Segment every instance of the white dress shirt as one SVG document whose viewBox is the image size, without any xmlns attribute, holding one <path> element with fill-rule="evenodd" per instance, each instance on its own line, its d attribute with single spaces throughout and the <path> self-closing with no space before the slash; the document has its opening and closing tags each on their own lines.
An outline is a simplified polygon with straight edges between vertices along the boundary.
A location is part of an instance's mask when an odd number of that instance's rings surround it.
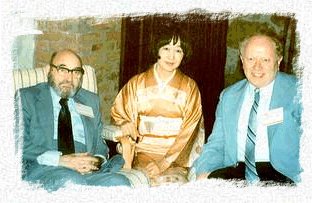
<svg viewBox="0 0 312 203">
<path fill-rule="evenodd" d="M 85 144 L 85 137 L 83 125 L 81 118 L 78 112 L 77 112 L 73 98 L 69 98 L 68 101 L 68 106 L 69 110 L 71 113 L 72 128 L 73 132 L 73 137 L 75 142 L 79 142 L 83 144 Z M 59 162 L 59 157 L 63 154 L 59 151 L 55 150 L 49 150 L 38 156 L 37 159 L 38 163 L 42 165 L 58 166 Z M 54 139 L 57 140 L 58 134 L 58 117 L 61 106 L 59 103 L 60 98 L 53 89 L 53 88 L 50 87 L 51 96 L 52 98 L 53 107 L 53 111 L 54 119 L 53 117 L 54 127 Z"/>
<path fill-rule="evenodd" d="M 264 113 L 268 112 L 270 104 L 273 88 L 274 82 L 273 80 L 270 84 L 260 89 L 260 97 L 257 116 L 256 142 L 255 149 L 255 162 L 269 162 L 269 152 L 268 139 L 267 126 L 263 123 L 264 119 Z M 247 131 L 250 111 L 254 100 L 254 92 L 255 86 L 249 83 L 246 88 L 244 98 L 241 109 L 238 123 L 237 136 L 237 141 L 238 151 L 237 155 L 238 157 L 238 161 L 244 162 L 245 158 L 245 148 L 247 135 Z"/>
</svg>

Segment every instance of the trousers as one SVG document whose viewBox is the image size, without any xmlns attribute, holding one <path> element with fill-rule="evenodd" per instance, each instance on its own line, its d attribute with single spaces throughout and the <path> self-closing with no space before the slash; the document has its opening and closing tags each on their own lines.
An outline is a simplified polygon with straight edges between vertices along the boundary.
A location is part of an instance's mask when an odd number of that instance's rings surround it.
<svg viewBox="0 0 312 203">
<path fill-rule="evenodd" d="M 31 183 L 39 183 L 42 187 L 48 191 L 55 191 L 62 187 L 64 187 L 67 182 L 70 182 L 81 185 L 106 186 L 131 186 L 130 182 L 125 176 L 116 173 L 123 167 L 124 161 L 121 155 L 116 155 L 101 166 L 100 170 L 87 174 L 83 175 L 76 171 L 65 167 L 57 166 L 52 166 L 40 165 L 36 162 L 28 163 L 28 165 L 23 176 L 23 180 L 28 181 Z"/>
<path fill-rule="evenodd" d="M 293 183 L 293 181 L 288 178 L 274 169 L 270 162 L 256 162 L 256 169 L 260 179 L 260 181 L 272 181 L 286 183 Z M 231 179 L 239 179 L 244 180 L 245 178 L 245 163 L 243 162 L 238 162 L 238 166 L 228 167 L 216 170 L 209 174 L 208 178 L 212 178 Z"/>
</svg>

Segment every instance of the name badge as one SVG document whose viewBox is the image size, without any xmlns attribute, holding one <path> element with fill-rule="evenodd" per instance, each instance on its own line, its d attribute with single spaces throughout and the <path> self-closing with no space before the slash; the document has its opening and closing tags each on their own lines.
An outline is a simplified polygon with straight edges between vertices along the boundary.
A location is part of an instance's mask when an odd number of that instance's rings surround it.
<svg viewBox="0 0 312 203">
<path fill-rule="evenodd" d="M 267 112 L 263 114 L 263 124 L 268 126 L 273 125 L 280 123 L 284 122 L 283 121 L 283 107 L 279 107 L 281 108 L 274 109 Z"/>
<path fill-rule="evenodd" d="M 76 105 L 76 109 L 79 114 L 92 118 L 94 118 L 94 116 L 93 109 L 89 106 L 84 105 L 79 103 L 75 103 Z"/>
</svg>

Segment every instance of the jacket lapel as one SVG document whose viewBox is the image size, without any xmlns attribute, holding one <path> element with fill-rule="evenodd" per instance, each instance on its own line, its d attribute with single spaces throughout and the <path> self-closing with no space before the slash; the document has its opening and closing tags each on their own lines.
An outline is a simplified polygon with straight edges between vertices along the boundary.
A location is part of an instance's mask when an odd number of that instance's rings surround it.
<svg viewBox="0 0 312 203">
<path fill-rule="evenodd" d="M 37 96 L 37 101 L 35 104 L 35 108 L 38 109 L 38 118 L 40 118 L 39 123 L 41 124 L 38 126 L 44 126 L 42 130 L 43 130 L 43 136 L 47 136 L 47 140 L 50 146 L 52 146 L 52 144 L 54 133 L 54 119 L 52 99 L 49 87 L 46 82 L 42 87 L 41 90 Z M 44 108 L 44 111 L 40 110 Z M 51 115 L 52 116 L 47 116 L 47 115 Z"/>
<path fill-rule="evenodd" d="M 270 103 L 270 107 L 269 109 L 271 110 L 282 107 L 284 108 L 285 104 L 285 102 L 289 102 L 287 101 L 289 100 L 285 99 L 289 97 L 286 95 L 288 91 L 286 90 L 289 88 L 289 84 L 286 82 L 284 82 L 284 81 L 281 74 L 277 73 L 277 76 L 276 76 L 273 89 Z M 268 134 L 269 140 L 271 140 L 276 130 L 279 126 L 278 124 L 274 124 L 276 125 L 268 126 Z"/>
<path fill-rule="evenodd" d="M 229 103 L 229 105 L 224 105 L 225 110 L 224 111 L 224 115 L 223 115 L 225 122 L 225 126 L 229 126 L 225 130 L 225 134 L 226 138 L 225 138 L 227 150 L 228 150 L 230 155 L 231 154 L 235 156 L 232 157 L 232 162 L 237 160 L 237 136 L 238 122 L 241 108 L 244 98 L 245 91 L 248 83 L 245 79 L 236 89 L 232 91 L 233 93 L 227 97 L 229 98 L 225 101 Z"/>
</svg>

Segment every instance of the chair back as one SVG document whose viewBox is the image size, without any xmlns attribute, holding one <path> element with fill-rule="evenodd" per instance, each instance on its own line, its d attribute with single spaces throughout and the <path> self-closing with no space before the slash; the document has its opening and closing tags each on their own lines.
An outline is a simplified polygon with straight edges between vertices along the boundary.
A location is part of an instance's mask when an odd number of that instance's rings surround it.
<svg viewBox="0 0 312 203">
<path fill-rule="evenodd" d="M 33 86 L 39 83 L 48 81 L 47 80 L 47 76 L 49 71 L 49 65 L 46 66 L 41 68 L 23 69 L 15 69 L 13 70 L 13 74 L 14 92 L 19 89 L 21 88 Z M 83 76 L 82 88 L 86 89 L 92 92 L 96 93 L 98 92 L 96 78 L 95 72 L 94 68 L 89 65 L 83 65 L 83 68 L 85 72 Z"/>
</svg>

